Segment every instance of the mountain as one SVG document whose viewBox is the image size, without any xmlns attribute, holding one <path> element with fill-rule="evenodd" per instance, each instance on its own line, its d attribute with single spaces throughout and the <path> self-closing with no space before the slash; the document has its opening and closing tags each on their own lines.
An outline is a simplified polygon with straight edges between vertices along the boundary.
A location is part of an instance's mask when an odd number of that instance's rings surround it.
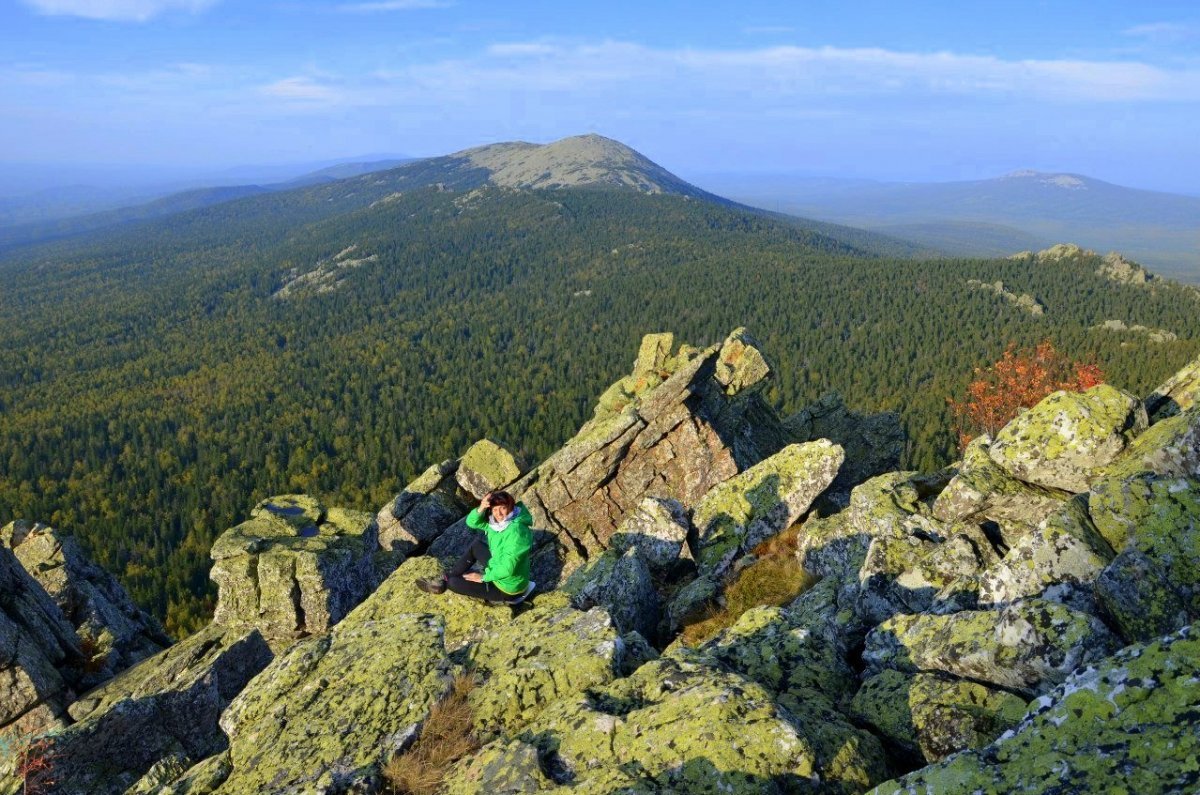
<svg viewBox="0 0 1200 795">
<path fill-rule="evenodd" d="M 711 175 L 704 183 L 739 201 L 777 211 L 873 229 L 962 254 L 997 255 L 997 248 L 1013 244 L 1011 251 L 1042 247 L 1064 239 L 1097 250 L 1118 250 L 1168 276 L 1200 283 L 1200 198 L 1127 188 L 1081 175 L 1023 170 L 990 180 L 939 183 L 882 183 L 853 180 L 764 178 Z"/>
<path fill-rule="evenodd" d="M 596 395 L 645 333 L 668 330 L 706 347 L 740 325 L 751 328 L 789 376 L 766 385 L 765 400 L 785 417 L 817 403 L 809 422 L 838 414 L 832 406 L 867 414 L 896 411 L 907 438 L 901 466 L 933 472 L 955 459 L 957 439 L 947 398 L 962 396 L 976 369 L 998 360 L 1008 344 L 1030 346 L 1048 340 L 1072 360 L 1099 362 L 1108 376 L 1132 390 L 1147 391 L 1200 350 L 1196 292 L 1079 248 L 1010 260 L 915 260 L 733 204 L 666 192 L 672 185 L 627 153 L 621 161 L 641 175 L 592 176 L 580 187 L 528 189 L 491 184 L 492 173 L 524 172 L 534 151 L 521 144 L 513 161 L 460 153 L 317 185 L 258 194 L 0 254 L 0 521 L 32 517 L 68 531 L 173 633 L 199 629 L 215 607 L 208 552 L 216 535 L 259 498 L 302 491 L 337 504 L 372 510 L 431 463 L 456 458 L 483 434 L 509 441 L 525 461 L 543 460 L 578 428 Z M 578 160 L 555 167 L 578 174 L 595 165 Z"/>
<path fill-rule="evenodd" d="M 1146 793 L 1191 793 L 1200 779 L 1200 604 L 1195 593 L 1200 554 L 1200 358 L 1142 398 L 1109 384 L 1052 393 L 966 447 L 950 469 L 923 473 L 895 470 L 895 415 L 868 419 L 834 411 L 827 400 L 784 420 L 765 399 L 769 383 L 787 374 L 746 329 L 735 329 L 702 349 L 663 333 L 647 335 L 625 350 L 628 372 L 588 401 L 591 418 L 540 463 L 529 465 L 489 438 L 429 467 L 371 511 L 349 509 L 302 492 L 267 496 L 216 537 L 210 551 L 218 594 L 212 621 L 167 648 L 154 622 L 61 531 L 23 521 L 0 528 L 0 618 L 11 653 L 0 659 L 0 736 L 17 749 L 0 760 L 0 794 L 49 790 L 59 795 L 443 792 L 447 793 L 858 795 L 1105 792 L 1118 780 Z M 488 604 L 427 586 L 480 537 L 479 499 L 501 487 L 512 493 L 534 527 L 522 596 Z M 847 494 L 827 499 L 848 470 Z"/>
</svg>

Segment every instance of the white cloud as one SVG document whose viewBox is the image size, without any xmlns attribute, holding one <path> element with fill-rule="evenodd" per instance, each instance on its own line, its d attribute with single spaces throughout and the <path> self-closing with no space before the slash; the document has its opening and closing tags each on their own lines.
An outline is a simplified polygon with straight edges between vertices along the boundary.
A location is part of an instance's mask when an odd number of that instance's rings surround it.
<svg viewBox="0 0 1200 795">
<path fill-rule="evenodd" d="M 75 16 L 99 20 L 130 21 L 142 22 L 169 11 L 202 12 L 220 0 L 22 0 L 25 4 L 45 15 Z"/>
<path fill-rule="evenodd" d="M 261 92 L 266 95 L 282 99 L 302 102 L 329 103 L 339 99 L 339 94 L 337 90 L 329 86 L 321 84 L 306 76 L 298 76 L 279 80 L 260 88 Z"/>
<path fill-rule="evenodd" d="M 454 4 L 449 0 L 377 0 L 373 2 L 364 2 L 344 4 L 339 6 L 340 10 L 351 12 L 360 12 L 364 13 L 413 10 L 446 8 Z"/>
<path fill-rule="evenodd" d="M 1200 31 L 1195 25 L 1172 22 L 1160 22 L 1136 25 L 1121 31 L 1124 35 L 1161 42 L 1181 41 L 1196 36 Z"/>
</svg>

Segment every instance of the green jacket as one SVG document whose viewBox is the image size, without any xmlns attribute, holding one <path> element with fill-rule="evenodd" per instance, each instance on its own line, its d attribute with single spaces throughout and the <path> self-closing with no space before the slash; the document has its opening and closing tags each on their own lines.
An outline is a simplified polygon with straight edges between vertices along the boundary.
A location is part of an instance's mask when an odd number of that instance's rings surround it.
<svg viewBox="0 0 1200 795">
<path fill-rule="evenodd" d="M 491 528 L 486 517 L 476 508 L 471 510 L 465 521 L 468 527 L 484 532 L 491 557 L 482 575 L 482 582 L 491 582 L 502 591 L 510 595 L 522 595 L 528 585 L 530 574 L 530 556 L 533 545 L 533 535 L 529 511 L 522 503 L 518 503 L 516 515 L 504 530 L 498 532 Z"/>
</svg>

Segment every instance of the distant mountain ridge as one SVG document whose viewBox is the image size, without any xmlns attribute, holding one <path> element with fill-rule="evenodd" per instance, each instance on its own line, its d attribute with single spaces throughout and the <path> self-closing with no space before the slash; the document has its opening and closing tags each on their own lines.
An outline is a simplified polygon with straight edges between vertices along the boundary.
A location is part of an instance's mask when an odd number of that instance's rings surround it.
<svg viewBox="0 0 1200 795">
<path fill-rule="evenodd" d="M 968 256 L 994 256 L 1067 240 L 1098 250 L 1118 250 L 1166 275 L 1194 282 L 1200 281 L 1200 198 L 1129 188 L 1075 173 L 1020 170 L 993 179 L 939 183 L 889 183 L 854 180 L 713 176 L 705 184 L 738 201 L 776 211 L 870 229 Z"/>
</svg>

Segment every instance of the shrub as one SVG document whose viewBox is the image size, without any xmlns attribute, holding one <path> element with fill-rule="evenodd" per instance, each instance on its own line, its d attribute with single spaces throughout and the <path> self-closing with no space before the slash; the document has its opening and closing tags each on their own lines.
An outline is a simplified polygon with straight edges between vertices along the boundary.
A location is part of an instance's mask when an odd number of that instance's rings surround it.
<svg viewBox="0 0 1200 795">
<path fill-rule="evenodd" d="M 418 738 L 409 749 L 394 757 L 385 767 L 384 775 L 396 795 L 436 795 L 446 775 L 454 763 L 478 749 L 479 743 L 473 732 L 473 715 L 467 699 L 475 684 L 473 676 L 466 674 L 456 676 L 447 696 L 433 706 Z"/>
<path fill-rule="evenodd" d="M 987 368 L 975 368 L 975 379 L 968 386 L 964 400 L 947 399 L 954 416 L 960 447 L 964 447 L 978 434 L 994 435 L 1024 408 L 1031 408 L 1048 395 L 1059 390 L 1082 391 L 1104 382 L 1104 375 L 1097 364 L 1076 361 L 1070 363 L 1047 339 L 1034 348 L 1017 350 L 1014 343 L 1009 345 L 1000 359 Z"/>
</svg>

